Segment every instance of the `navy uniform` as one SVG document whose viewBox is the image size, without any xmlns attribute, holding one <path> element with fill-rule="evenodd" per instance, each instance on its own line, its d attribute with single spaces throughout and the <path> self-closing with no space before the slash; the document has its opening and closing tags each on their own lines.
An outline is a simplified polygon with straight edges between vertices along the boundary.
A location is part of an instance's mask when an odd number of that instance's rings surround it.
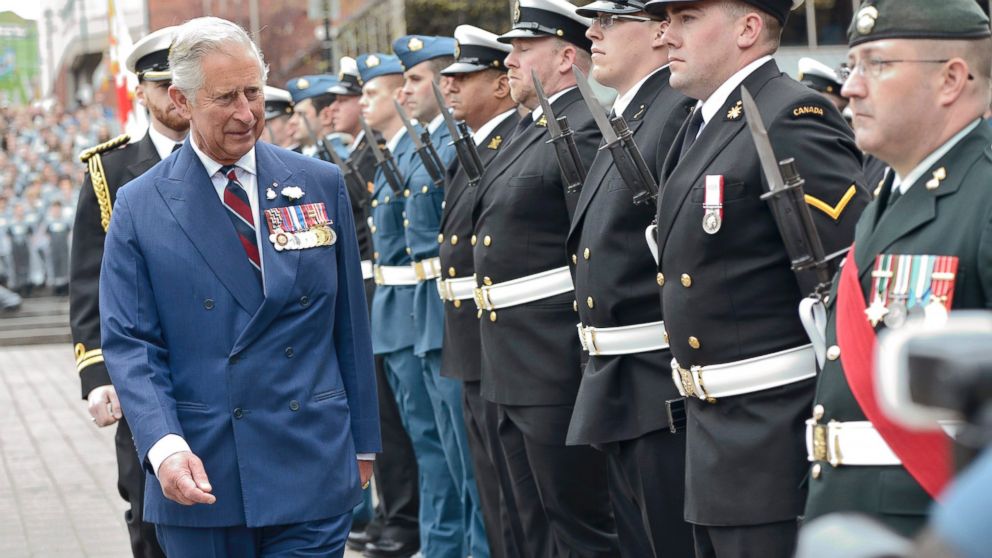
<svg viewBox="0 0 992 558">
<path fill-rule="evenodd" d="M 475 557 L 488 558 L 489 552 L 470 455 L 461 405 L 461 382 L 441 376 L 441 349 L 444 327 L 444 315 L 442 301 L 438 295 L 437 282 L 440 275 L 438 238 L 445 184 L 435 184 L 419 155 L 412 159 L 403 194 L 406 202 L 404 230 L 418 280 L 414 295 L 414 325 L 417 335 L 413 352 L 421 358 L 424 381 L 430 395 L 441 440 L 450 472 L 459 490 L 466 532 L 466 553 Z M 393 43 L 393 49 L 406 70 L 433 63 L 438 59 L 451 61 L 455 52 L 454 38 L 417 35 L 398 37 Z M 419 123 L 429 132 L 429 140 L 439 157 L 442 173 L 456 158 L 451 136 L 438 108 L 432 121 Z M 436 108 L 433 93 L 429 92 L 428 106 Z"/>
<path fill-rule="evenodd" d="M 151 168 L 170 152 L 165 138 L 149 127 L 149 132 L 139 141 L 130 144 L 128 136 L 121 136 L 83 152 L 81 158 L 89 167 L 77 202 L 70 256 L 70 322 L 83 400 L 95 388 L 112 383 L 103 359 L 101 347 L 99 301 L 99 280 L 105 239 L 118 189 Z M 124 513 L 134 557 L 163 557 L 153 524 L 143 522 L 143 507 L 146 471 L 138 461 L 129 425 L 122 417 L 118 423 L 115 439 L 118 468 L 118 491 L 131 507 Z M 154 32 L 138 42 L 127 61 L 128 69 L 145 81 L 172 80 L 167 58 L 174 28 L 170 27 Z"/>
<path fill-rule="evenodd" d="M 947 310 L 986 309 L 992 304 L 992 278 L 988 264 L 992 247 L 984 234 L 992 222 L 992 193 L 987 187 L 992 168 L 992 133 L 982 120 L 981 108 L 961 130 L 948 129 L 949 138 L 904 177 L 891 170 L 877 189 L 877 199 L 867 207 L 857 225 L 853 255 L 847 260 L 828 299 L 824 365 L 818 379 L 812 417 L 808 419 L 809 494 L 806 509 L 807 520 L 838 511 L 866 513 L 909 537 L 924 525 L 935 496 L 947 482 L 950 474 L 949 439 L 940 431 L 904 431 L 885 418 L 872 398 L 864 397 L 865 384 L 873 384 L 873 362 L 859 356 L 858 341 L 872 347 L 875 331 L 903 325 L 896 318 L 898 304 L 911 315 L 921 307 L 927 320 L 938 326 Z M 930 40 L 970 40 L 990 37 L 989 20 L 978 5 L 967 0 L 957 0 L 935 4 L 919 0 L 879 0 L 862 3 L 849 32 L 851 48 L 887 39 Z M 889 296 L 878 296 L 879 282 L 887 271 L 896 277 L 914 270 L 912 277 L 922 277 L 903 290 L 888 289 Z M 887 313 L 876 324 L 869 321 L 876 297 Z M 947 114 L 968 118 L 966 102 L 947 108 Z M 899 98 L 876 98 L 873 102 L 899 104 Z M 872 78 L 851 75 L 850 82 Z M 860 94 L 852 95 L 852 103 L 858 103 Z M 859 438 L 852 446 L 851 431 Z"/>
<path fill-rule="evenodd" d="M 843 84 L 836 70 L 812 58 L 804 57 L 798 61 L 798 80 L 804 85 L 826 96 L 839 110 L 843 111 L 847 105 L 847 100 L 841 96 L 841 88 Z"/>
<path fill-rule="evenodd" d="M 635 249 L 644 246 L 644 231 L 654 217 L 654 204 L 634 205 L 634 193 L 619 174 L 610 151 L 602 150 L 594 158 L 580 194 L 567 242 L 584 350 L 589 353 L 569 428 L 568 443 L 596 445 L 606 451 L 611 482 L 610 491 L 617 519 L 620 544 L 624 556 L 688 556 L 692 554 L 691 529 L 683 520 L 685 431 L 671 434 L 663 403 L 679 396 L 666 371 L 672 358 L 664 339 L 664 328 L 655 279 L 654 262 L 649 251 Z M 654 170 L 664 159 L 693 102 L 669 86 L 670 70 L 665 66 L 645 75 L 642 83 L 617 100 L 612 112 L 625 118 L 649 168 Z M 599 1 L 580 8 L 578 14 L 594 18 L 599 14 L 635 14 L 643 10 L 643 2 Z M 642 45 L 630 45 L 632 56 Z"/>
<path fill-rule="evenodd" d="M 414 293 L 418 281 L 407 242 L 405 221 L 406 205 L 405 189 L 399 192 L 393 190 L 380 171 L 376 171 L 371 203 L 371 230 L 375 251 L 375 275 L 377 284 L 372 307 L 373 347 L 375 354 L 383 356 L 387 377 L 396 397 L 402 419 L 412 442 L 419 469 L 421 551 L 425 556 L 464 557 L 465 534 L 459 492 L 447 464 L 434 414 L 433 406 L 422 372 L 422 360 L 413 351 L 418 339 L 414 324 Z M 403 70 L 397 57 L 383 54 L 360 55 L 357 60 L 362 79 L 366 83 L 381 76 L 402 74 Z M 401 175 L 409 178 L 416 156 L 411 138 L 401 129 L 387 144 Z"/>
<path fill-rule="evenodd" d="M 783 74 L 771 58 L 754 53 L 752 62 L 727 79 L 724 85 L 698 106 L 682 127 L 662 168 L 663 192 L 657 205 L 657 253 L 661 255 L 656 279 L 661 291 L 663 316 L 673 358 L 670 370 L 677 388 L 687 396 L 686 520 L 693 524 L 698 556 L 791 556 L 805 495 L 800 487 L 805 477 L 803 423 L 811 402 L 817 364 L 796 308 L 813 283 L 798 281 L 767 203 L 761 197 L 768 189 L 742 109 L 741 85 L 753 94 L 779 160 L 794 157 L 805 184 L 810 213 L 828 254 L 848 246 L 854 225 L 868 198 L 862 178 L 862 158 L 840 113 L 826 99 Z M 792 1 L 786 0 L 745 0 L 749 4 L 785 23 Z M 663 13 L 669 2 L 658 0 L 647 3 L 647 11 Z"/>
<path fill-rule="evenodd" d="M 575 331 L 574 297 L 566 254 L 566 238 L 578 195 L 566 191 L 541 109 L 523 117 L 516 133 L 489 164 L 478 186 L 473 213 L 476 240 L 474 254 L 482 354 L 481 396 L 500 406 L 500 436 L 528 546 L 519 551 L 530 556 L 613 556 L 618 551 L 615 525 L 609 506 L 604 455 L 587 446 L 566 447 L 566 434 L 581 376 L 580 347 Z M 514 10 L 514 28 L 500 37 L 500 41 L 557 37 L 587 51 L 591 47 L 584 35 L 590 21 L 575 14 L 575 7 L 563 0 L 524 0 Z M 575 87 L 549 92 L 556 117 L 567 116 L 582 162 L 594 159 L 601 138 Z M 535 502 L 529 492 L 534 488 L 540 496 Z"/>
<path fill-rule="evenodd" d="M 509 558 L 520 555 L 515 540 L 523 540 L 523 531 L 516 514 L 512 492 L 500 489 L 509 486 L 509 479 L 498 438 L 498 413 L 496 405 L 483 399 L 480 394 L 481 364 L 479 326 L 473 294 L 475 286 L 473 255 L 473 233 L 472 212 L 477 188 L 470 184 L 465 170 L 457 161 L 450 167 L 438 239 L 441 276 L 438 280 L 438 289 L 444 302 L 444 336 L 440 375 L 462 382 L 462 408 L 482 514 L 492 556 Z M 458 55 L 454 63 L 441 71 L 443 75 L 452 76 L 494 69 L 505 72 L 503 61 L 511 48 L 496 41 L 496 35 L 469 25 L 462 25 L 454 29 Z M 515 107 L 493 117 L 472 135 L 472 140 L 484 168 L 510 140 L 520 117 Z"/>
</svg>

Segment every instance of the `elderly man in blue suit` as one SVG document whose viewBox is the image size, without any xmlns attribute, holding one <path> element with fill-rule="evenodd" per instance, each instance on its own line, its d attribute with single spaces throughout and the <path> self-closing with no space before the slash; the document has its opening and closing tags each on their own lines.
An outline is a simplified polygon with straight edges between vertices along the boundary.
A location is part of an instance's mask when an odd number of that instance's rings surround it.
<svg viewBox="0 0 992 558">
<path fill-rule="evenodd" d="M 120 191 L 106 242 L 100 294 L 105 359 L 132 430 L 139 459 L 153 475 L 147 476 L 145 518 L 155 524 L 162 547 L 169 556 L 342 556 L 353 509 L 371 475 L 371 461 L 380 446 L 370 335 L 358 251 L 350 205 L 340 172 L 332 165 L 257 141 L 264 127 L 263 100 L 266 67 L 256 46 L 238 25 L 216 18 L 197 18 L 179 27 L 169 57 L 174 76 L 170 94 L 180 113 L 191 120 L 190 139 L 180 149 Z"/>
</svg>

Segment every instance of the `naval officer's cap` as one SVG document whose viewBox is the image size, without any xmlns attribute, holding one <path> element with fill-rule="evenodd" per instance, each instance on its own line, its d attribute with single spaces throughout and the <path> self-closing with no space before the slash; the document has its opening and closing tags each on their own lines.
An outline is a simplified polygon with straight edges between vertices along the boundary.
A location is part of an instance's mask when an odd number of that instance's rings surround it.
<svg viewBox="0 0 992 558">
<path fill-rule="evenodd" d="M 498 36 L 492 33 L 471 25 L 461 25 L 456 28 L 454 33 L 456 42 L 455 53 L 456 61 L 441 71 L 441 75 L 450 75 L 472 73 L 488 69 L 494 69 L 506 71 L 504 60 L 513 48 L 497 40 Z"/>
<path fill-rule="evenodd" d="M 415 35 L 408 35 L 396 39 L 393 43 L 393 51 L 398 57 L 404 69 L 408 70 L 423 62 L 437 58 L 455 56 L 455 39 L 450 37 Z"/>
<path fill-rule="evenodd" d="M 293 114 L 293 102 L 289 91 L 271 86 L 267 85 L 264 88 L 264 113 L 265 121 L 283 116 L 289 116 Z"/>
<path fill-rule="evenodd" d="M 402 75 L 404 70 L 398 57 L 380 53 L 371 53 L 358 56 L 356 60 L 361 80 L 364 84 L 378 77 L 388 75 Z"/>
<path fill-rule="evenodd" d="M 170 26 L 155 31 L 140 39 L 134 46 L 133 50 L 127 58 L 125 64 L 127 69 L 138 76 L 139 81 L 171 81 L 172 76 L 168 60 L 169 51 L 175 37 L 176 26 Z"/>
<path fill-rule="evenodd" d="M 776 18 L 780 24 L 784 25 L 790 12 L 802 5 L 804 0 L 739 0 L 742 2 L 751 5 Z M 697 2 L 702 0 L 649 0 L 645 5 L 645 10 L 649 13 L 657 15 L 664 15 L 667 7 L 672 4 L 684 4 Z"/>
<path fill-rule="evenodd" d="M 849 46 L 853 47 L 866 42 L 888 39 L 901 39 L 962 40 L 986 38 L 991 35 L 989 19 L 975 0 L 863 0 L 855 14 L 848 32 Z"/>
<path fill-rule="evenodd" d="M 591 51 L 591 41 L 584 35 L 591 24 L 591 19 L 579 15 L 576 11 L 576 7 L 565 0 L 516 0 L 513 9 L 513 28 L 499 37 L 499 42 L 510 43 L 513 39 L 527 38 L 558 37 L 586 51 Z"/>
<path fill-rule="evenodd" d="M 631 0 L 596 0 L 581 7 L 576 10 L 577 14 L 584 17 L 594 18 L 601 13 L 621 15 L 627 15 L 645 11 L 645 1 Z"/>
<path fill-rule="evenodd" d="M 798 63 L 798 80 L 808 87 L 816 91 L 836 95 L 840 95 L 840 91 L 843 83 L 836 71 L 825 64 L 809 57 L 802 57 Z"/>
<path fill-rule="evenodd" d="M 287 82 L 286 87 L 290 94 L 294 104 L 317 96 L 331 93 L 330 89 L 337 84 L 337 77 L 327 74 L 319 74 L 317 75 L 307 75 L 292 79 Z"/>
<path fill-rule="evenodd" d="M 337 77 L 339 82 L 329 90 L 336 95 L 353 96 L 360 96 L 362 93 L 362 80 L 358 68 L 356 60 L 351 57 L 346 56 L 341 58 L 340 63 L 340 70 Z"/>
</svg>

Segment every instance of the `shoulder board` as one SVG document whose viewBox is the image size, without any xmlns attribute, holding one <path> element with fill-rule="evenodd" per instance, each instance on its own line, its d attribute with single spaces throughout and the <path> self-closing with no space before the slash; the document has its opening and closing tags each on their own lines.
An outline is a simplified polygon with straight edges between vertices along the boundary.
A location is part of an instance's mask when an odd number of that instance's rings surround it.
<svg viewBox="0 0 992 558">
<path fill-rule="evenodd" d="M 123 134 L 108 141 L 85 150 L 80 155 L 80 160 L 85 163 L 93 156 L 97 154 L 102 154 L 127 144 L 130 140 L 129 134 Z"/>
</svg>

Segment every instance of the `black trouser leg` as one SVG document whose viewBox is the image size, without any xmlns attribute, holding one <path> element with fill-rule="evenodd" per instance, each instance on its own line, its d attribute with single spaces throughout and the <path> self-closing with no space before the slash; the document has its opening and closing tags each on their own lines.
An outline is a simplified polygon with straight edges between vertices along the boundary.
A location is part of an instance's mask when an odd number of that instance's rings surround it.
<svg viewBox="0 0 992 558">
<path fill-rule="evenodd" d="M 696 558 L 792 558 L 796 547 L 798 526 L 797 520 L 758 525 L 719 527 L 693 525 L 696 553 Z"/>
<path fill-rule="evenodd" d="M 139 462 L 129 426 L 123 417 L 118 423 L 115 439 L 118 469 L 118 489 L 122 498 L 130 503 L 130 508 L 125 514 L 125 520 L 128 528 L 133 556 L 137 558 L 165 558 L 159 545 L 154 525 L 143 521 L 143 501 L 146 473 Z"/>
</svg>

